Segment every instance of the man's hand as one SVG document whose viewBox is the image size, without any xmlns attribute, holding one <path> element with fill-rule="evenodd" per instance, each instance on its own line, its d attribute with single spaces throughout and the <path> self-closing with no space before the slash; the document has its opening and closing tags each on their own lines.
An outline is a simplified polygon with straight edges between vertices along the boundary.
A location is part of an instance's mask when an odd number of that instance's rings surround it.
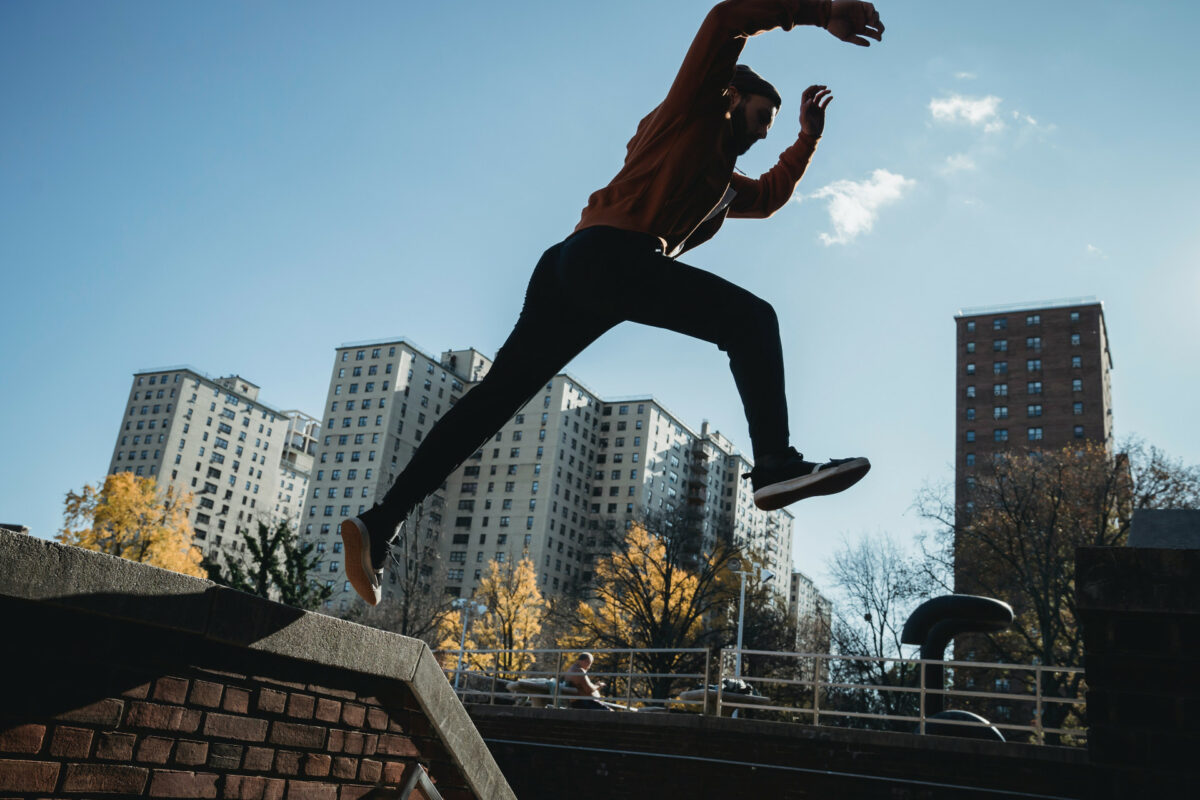
<svg viewBox="0 0 1200 800">
<path fill-rule="evenodd" d="M 826 27 L 829 32 L 840 40 L 866 47 L 870 45 L 867 37 L 880 42 L 884 28 L 879 16 L 872 3 L 855 0 L 833 0 L 829 22 Z"/>
<path fill-rule="evenodd" d="M 819 138 L 822 134 L 825 123 L 825 110 L 832 99 L 831 91 L 825 85 L 812 85 L 803 92 L 800 110 L 800 120 L 802 132 L 810 137 Z"/>
</svg>

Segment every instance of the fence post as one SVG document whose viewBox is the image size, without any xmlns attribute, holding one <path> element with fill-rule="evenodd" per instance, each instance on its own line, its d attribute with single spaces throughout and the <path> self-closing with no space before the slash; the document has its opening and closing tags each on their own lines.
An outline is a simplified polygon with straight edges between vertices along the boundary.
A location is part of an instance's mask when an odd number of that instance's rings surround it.
<svg viewBox="0 0 1200 800">
<path fill-rule="evenodd" d="M 821 665 L 822 655 L 814 653 L 814 657 L 813 662 L 814 666 L 813 679 L 813 688 L 814 692 L 813 703 L 813 725 L 819 725 L 820 694 L 821 688 Z"/>
<path fill-rule="evenodd" d="M 926 732 L 926 664 L 924 660 L 919 661 L 919 683 L 920 687 L 919 698 L 919 733 L 924 736 Z"/>
<path fill-rule="evenodd" d="M 721 717 L 722 712 L 723 679 L 724 659 L 726 651 L 724 647 L 720 652 L 718 660 L 715 685 L 717 687 L 714 707 L 716 716 Z M 706 708 L 708 703 L 708 688 L 706 685 L 704 695 Z"/>
<path fill-rule="evenodd" d="M 557 707 L 559 699 L 559 676 L 562 664 L 562 651 L 559 651 L 556 655 L 556 664 L 554 676 L 553 689 L 552 705 Z"/>
<path fill-rule="evenodd" d="M 711 652 L 707 647 L 705 650 L 705 666 L 703 682 L 702 686 L 703 690 L 702 715 L 708 715 L 708 709 L 707 694 L 710 684 L 711 656 Z"/>
<path fill-rule="evenodd" d="M 1042 697 L 1042 669 L 1041 665 L 1035 665 L 1035 734 L 1038 744 L 1044 744 L 1043 712 Z"/>
<path fill-rule="evenodd" d="M 629 666 L 627 680 L 626 707 L 630 706 L 630 701 L 632 690 L 631 691 L 633 667 L 634 652 L 632 648 L 629 652 Z"/>
</svg>

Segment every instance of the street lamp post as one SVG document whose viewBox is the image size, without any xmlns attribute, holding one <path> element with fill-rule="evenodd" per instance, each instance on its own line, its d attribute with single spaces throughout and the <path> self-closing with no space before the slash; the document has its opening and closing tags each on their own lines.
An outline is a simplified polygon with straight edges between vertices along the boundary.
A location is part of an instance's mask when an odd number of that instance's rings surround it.
<svg viewBox="0 0 1200 800">
<path fill-rule="evenodd" d="M 758 564 L 752 564 L 750 570 L 736 570 L 741 579 L 737 644 L 737 657 L 735 663 L 735 677 L 740 679 L 741 673 L 744 619 L 745 592 L 747 575 L 755 575 L 765 582 L 769 582 L 774 577 L 774 573 Z"/>
<path fill-rule="evenodd" d="M 470 613 L 474 608 L 477 616 L 486 612 L 486 606 L 472 601 L 466 598 L 458 598 L 451 602 L 454 607 L 463 609 L 463 627 L 460 642 L 460 648 L 455 675 L 454 688 L 457 692 L 459 688 L 465 648 L 465 639 L 469 622 Z"/>
</svg>

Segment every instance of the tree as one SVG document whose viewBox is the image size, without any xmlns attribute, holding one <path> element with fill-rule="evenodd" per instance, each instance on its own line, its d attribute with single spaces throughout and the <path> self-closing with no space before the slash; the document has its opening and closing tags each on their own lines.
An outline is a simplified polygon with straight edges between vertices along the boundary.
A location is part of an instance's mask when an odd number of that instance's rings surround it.
<svg viewBox="0 0 1200 800">
<path fill-rule="evenodd" d="M 915 666 L 896 661 L 906 657 L 900 638 L 904 624 L 911 613 L 936 587 L 927 570 L 914 559 L 905 555 L 890 535 L 863 535 L 855 542 L 845 541 L 830 561 L 829 570 L 842 601 L 836 607 L 832 631 L 832 649 L 841 656 L 868 656 L 874 660 L 835 659 L 831 663 L 831 682 L 886 687 L 915 686 L 919 677 Z M 915 694 L 885 690 L 834 689 L 823 704 L 834 710 L 909 716 L 918 712 Z M 866 722 L 870 727 L 895 728 L 894 723 Z"/>
<path fill-rule="evenodd" d="M 536 582 L 536 570 L 531 560 L 526 557 L 516 564 L 505 564 L 492 560 L 472 599 L 487 609 L 482 615 L 470 621 L 466 650 L 504 650 L 497 654 L 469 654 L 465 663 L 476 669 L 490 669 L 497 673 L 516 676 L 533 666 L 537 659 L 534 654 L 515 651 L 535 649 L 539 643 L 545 604 Z M 463 614 L 455 609 L 444 618 L 439 649 L 447 653 L 457 653 L 462 639 Z"/>
<path fill-rule="evenodd" d="M 320 557 L 312 555 L 313 543 L 300 543 L 296 532 L 287 521 L 280 521 L 273 529 L 260 519 L 255 535 L 246 529 L 238 529 L 249 555 L 247 563 L 227 555 L 222 558 L 216 554 L 204 557 L 201 564 L 208 572 L 210 579 L 219 584 L 265 598 L 278 599 L 287 605 L 310 610 L 317 609 L 332 593 L 332 589 L 317 582 L 311 575 L 317 571 Z"/>
<path fill-rule="evenodd" d="M 156 480 L 123 472 L 107 476 L 101 489 L 86 484 L 81 493 L 67 492 L 64 504 L 64 527 L 56 538 L 62 543 L 102 552 L 196 577 L 205 577 L 199 549 L 191 544 L 192 531 L 188 522 L 188 512 L 194 497 L 169 484 L 161 492 Z"/>
<path fill-rule="evenodd" d="M 698 553 L 688 535 L 656 518 L 631 525 L 621 546 L 597 562 L 594 583 L 594 598 L 578 603 L 572 632 L 561 640 L 559 645 L 575 649 L 606 648 L 665 648 L 676 652 L 642 653 L 633 656 L 633 665 L 642 672 L 663 677 L 650 677 L 651 697 L 668 698 L 674 680 L 670 673 L 700 669 L 704 658 L 676 651 L 681 649 L 713 646 L 721 642 L 728 629 L 726 625 L 728 605 L 736 599 L 731 562 L 741 554 L 738 548 L 719 544 L 713 553 Z"/>
<path fill-rule="evenodd" d="M 926 551 L 932 562 L 953 570 L 956 591 L 992 596 L 1012 604 L 1017 618 L 1008 630 L 987 636 L 983 648 L 991 660 L 1051 666 L 1081 666 L 1083 653 L 1082 633 L 1077 622 L 1074 586 L 1075 550 L 1082 546 L 1118 546 L 1126 541 L 1134 510 L 1148 508 L 1200 508 L 1200 470 L 1170 459 L 1160 451 L 1133 439 L 1115 456 L 1100 444 L 1089 443 L 1048 452 L 1008 453 L 980 471 L 970 495 L 973 511 L 956 516 L 950 487 L 924 491 L 917 502 L 923 516 L 941 525 Z M 1082 674 L 1043 673 L 1042 694 L 1080 697 Z M 1053 728 L 1069 723 L 1070 705 L 1047 704 L 1043 725 Z"/>
</svg>

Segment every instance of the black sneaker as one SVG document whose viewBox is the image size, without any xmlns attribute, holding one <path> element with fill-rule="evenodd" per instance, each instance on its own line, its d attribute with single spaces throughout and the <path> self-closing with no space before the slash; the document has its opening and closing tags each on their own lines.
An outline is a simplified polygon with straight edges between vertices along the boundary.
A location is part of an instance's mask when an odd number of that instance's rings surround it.
<svg viewBox="0 0 1200 800">
<path fill-rule="evenodd" d="M 382 594 L 382 577 L 387 558 L 388 546 L 391 539 L 372 534 L 360 517 L 351 517 L 342 521 L 339 527 L 339 534 L 343 541 L 345 553 L 345 569 L 347 578 L 360 597 L 369 605 L 374 606 L 380 602 Z"/>
<path fill-rule="evenodd" d="M 808 497 L 838 493 L 857 483 L 871 469 L 867 458 L 834 459 L 823 464 L 805 461 L 803 456 L 792 447 L 787 454 L 776 459 L 765 459 L 749 473 L 742 475 L 751 479 L 754 489 L 754 502 L 759 509 L 774 510 Z"/>
</svg>

